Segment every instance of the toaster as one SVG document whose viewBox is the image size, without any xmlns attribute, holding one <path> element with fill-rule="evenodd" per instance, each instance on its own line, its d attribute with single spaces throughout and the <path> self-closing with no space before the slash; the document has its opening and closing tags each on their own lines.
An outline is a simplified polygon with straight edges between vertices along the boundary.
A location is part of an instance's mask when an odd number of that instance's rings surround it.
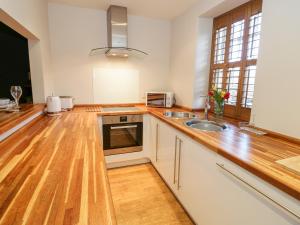
<svg viewBox="0 0 300 225">
<path fill-rule="evenodd" d="M 74 106 L 74 98 L 71 96 L 60 96 L 61 106 L 62 109 L 65 110 L 72 110 Z"/>
</svg>

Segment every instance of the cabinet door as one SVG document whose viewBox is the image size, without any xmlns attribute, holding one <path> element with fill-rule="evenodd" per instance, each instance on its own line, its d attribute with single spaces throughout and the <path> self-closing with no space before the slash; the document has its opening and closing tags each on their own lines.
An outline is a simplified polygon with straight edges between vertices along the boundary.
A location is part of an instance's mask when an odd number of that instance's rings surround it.
<svg viewBox="0 0 300 225">
<path fill-rule="evenodd" d="M 223 225 L 237 225 L 241 224 L 246 225 L 300 225 L 300 219 L 295 217 L 292 213 L 296 214 L 300 217 L 300 205 L 299 201 L 291 197 L 250 173 L 220 156 L 219 155 L 216 167 L 218 167 L 217 185 L 220 189 L 216 193 L 220 205 L 219 209 L 221 218 L 223 218 Z"/>
<path fill-rule="evenodd" d="M 176 132 L 173 128 L 162 122 L 158 124 L 158 145 L 157 156 L 158 168 L 159 172 L 171 189 L 172 187 L 173 189 L 174 176 L 175 154 L 175 146 Z"/>
<path fill-rule="evenodd" d="M 150 158 L 152 163 L 165 181 L 169 187 L 173 189 L 172 185 L 174 186 L 173 181 L 174 183 L 174 171 L 175 157 L 174 159 L 175 151 L 175 143 L 176 131 L 165 123 L 153 117 L 150 117 L 150 137 L 149 135 L 150 141 Z"/>
<path fill-rule="evenodd" d="M 299 220 L 286 211 L 276 205 L 256 191 L 238 180 L 236 177 L 220 168 L 216 163 L 220 164 L 220 161 L 228 167 L 230 171 L 233 171 L 244 179 L 249 181 L 252 185 L 261 187 L 263 181 L 257 179 L 251 180 L 255 176 L 248 173 L 242 175 L 243 169 L 225 159 L 221 160 L 219 155 L 202 145 L 184 135 L 178 135 L 181 141 L 181 150 L 179 147 L 178 175 L 178 189 L 175 193 L 187 211 L 198 225 L 242 225 L 295 225 L 299 224 Z M 287 201 L 290 197 L 286 195 L 282 195 L 277 199 L 284 200 L 281 204 L 289 203 L 287 207 L 295 212 L 300 211 L 299 201 L 295 200 Z M 276 187 L 270 187 L 270 189 L 260 189 L 269 194 L 274 191 Z"/>
<path fill-rule="evenodd" d="M 157 166 L 157 159 L 158 135 L 158 125 L 159 121 L 155 118 L 151 116 L 150 115 L 149 132 L 149 136 L 148 134 L 149 140 L 149 151 L 148 151 L 150 155 L 150 159 L 153 165 L 158 169 Z"/>
<path fill-rule="evenodd" d="M 214 163 L 217 157 L 217 154 L 189 138 L 183 135 L 179 134 L 178 137 L 181 143 L 178 148 L 178 160 L 177 167 L 178 173 L 176 181 L 176 195 L 195 222 L 200 225 L 218 225 L 223 224 L 222 219 L 218 217 L 216 209 L 217 200 L 215 191 L 220 187 L 216 187 L 215 182 L 216 174 L 217 172 Z"/>
<path fill-rule="evenodd" d="M 149 115 L 145 114 L 144 116 L 143 114 L 143 150 L 145 157 L 149 157 L 150 158 L 152 146 L 151 135 L 151 117 Z"/>
</svg>

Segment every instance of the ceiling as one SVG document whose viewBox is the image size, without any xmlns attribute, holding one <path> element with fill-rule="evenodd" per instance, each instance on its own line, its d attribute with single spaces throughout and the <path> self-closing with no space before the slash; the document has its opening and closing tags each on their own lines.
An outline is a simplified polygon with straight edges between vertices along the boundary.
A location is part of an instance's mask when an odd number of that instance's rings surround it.
<svg viewBox="0 0 300 225">
<path fill-rule="evenodd" d="M 108 6 L 112 4 L 117 5 L 124 6 L 128 8 L 128 13 L 132 15 L 136 15 L 155 18 L 164 19 L 170 20 L 183 13 L 194 4 L 200 0 L 48 0 L 48 2 L 53 2 L 67 4 L 81 7 L 94 8 L 98 9 L 107 10 Z"/>
</svg>

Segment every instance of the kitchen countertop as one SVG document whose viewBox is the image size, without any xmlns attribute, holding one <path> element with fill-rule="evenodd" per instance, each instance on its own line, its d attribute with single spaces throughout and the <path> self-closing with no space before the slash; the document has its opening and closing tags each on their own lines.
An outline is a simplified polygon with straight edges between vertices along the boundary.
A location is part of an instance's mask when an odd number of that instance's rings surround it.
<svg viewBox="0 0 300 225">
<path fill-rule="evenodd" d="M 124 112 L 107 113 L 96 110 L 89 113 L 86 107 L 78 107 L 72 111 L 63 113 L 61 117 L 51 117 L 45 116 L 21 129 L 0 143 L 0 224 L 96 224 L 115 225 L 116 221 L 111 196 L 97 121 L 97 116 L 105 115 L 128 114 Z M 184 126 L 182 120 L 168 119 L 163 116 L 164 109 L 157 109 L 138 106 L 141 110 L 133 113 L 143 114 L 148 113 L 165 122 L 221 155 L 294 197 L 300 201 L 300 177 L 274 161 L 300 155 L 300 145 L 276 138 L 267 136 L 258 136 L 240 132 L 235 125 L 236 121 L 232 120 L 224 120 L 230 128 L 221 133 L 195 131 Z M 181 109 L 171 109 L 178 111 L 184 111 Z M 203 113 L 198 114 L 202 117 Z"/>
<path fill-rule="evenodd" d="M 18 131 L 0 143 L 0 224 L 30 224 L 59 225 L 64 224 L 97 225 L 115 225 L 116 221 L 112 202 L 103 153 L 100 141 L 96 113 L 88 113 L 82 107 L 72 111 L 63 113 L 61 117 L 51 117 L 45 116 Z"/>
</svg>

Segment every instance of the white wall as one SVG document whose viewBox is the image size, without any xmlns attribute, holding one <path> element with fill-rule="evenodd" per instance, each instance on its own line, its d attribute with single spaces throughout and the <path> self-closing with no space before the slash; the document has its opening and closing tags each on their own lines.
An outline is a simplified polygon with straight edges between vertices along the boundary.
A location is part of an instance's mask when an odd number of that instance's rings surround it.
<svg viewBox="0 0 300 225">
<path fill-rule="evenodd" d="M 245 2 L 247 0 L 201 0 L 182 15 L 176 18 L 172 22 L 172 33 L 171 56 L 170 89 L 176 93 L 177 104 L 191 108 L 203 108 L 205 99 L 200 96 L 207 95 L 210 64 L 210 58 L 212 27 L 213 18 Z"/>
<path fill-rule="evenodd" d="M 205 103 L 209 87 L 209 76 L 208 76 L 210 68 L 211 48 L 212 34 L 213 18 L 198 17 L 198 27 L 196 52 L 195 67 L 195 74 L 193 82 L 194 83 L 193 88 L 193 99 L 192 108 L 195 109 L 203 108 Z"/>
<path fill-rule="evenodd" d="M 221 1 L 219 0 L 210 1 L 207 0 L 201 1 L 185 13 L 175 19 L 172 23 L 171 65 L 171 72 L 170 87 L 176 94 L 177 105 L 180 105 L 192 108 L 196 107 L 199 102 L 194 104 L 194 98 L 197 98 L 194 93 L 194 87 L 201 87 L 205 90 L 198 90 L 201 96 L 203 91 L 206 95 L 206 83 L 203 87 L 198 82 L 196 85 L 195 80 L 200 80 L 207 83 L 207 74 L 203 74 L 204 71 L 208 71 L 209 65 L 209 59 L 210 43 L 211 37 L 208 37 L 211 33 L 212 27 L 211 29 L 212 20 L 205 18 L 199 18 L 200 15 L 204 13 Z M 201 49 L 199 53 L 198 43 L 202 46 L 204 45 L 198 42 L 199 38 L 207 44 L 208 50 L 204 47 L 202 49 L 204 54 L 201 55 Z M 203 63 L 200 68 L 198 63 L 200 59 Z M 204 40 L 207 36 L 208 40 Z"/>
<path fill-rule="evenodd" d="M 139 58 L 131 57 L 128 59 L 122 59 L 108 58 L 103 55 L 89 56 L 89 52 L 93 48 L 107 46 L 106 21 L 106 12 L 101 10 L 90 9 L 51 3 L 49 5 L 49 19 L 50 35 L 52 55 L 54 78 L 55 94 L 60 95 L 71 95 L 75 97 L 77 104 L 84 104 L 93 103 L 93 91 L 92 87 L 93 73 L 93 68 L 101 68 L 132 69 L 140 71 L 140 79 L 139 90 L 140 102 L 145 92 L 151 90 L 161 90 L 166 89 L 169 70 L 170 38 L 170 22 L 162 20 L 158 20 L 135 16 L 129 16 L 128 20 L 129 26 L 128 30 L 129 36 L 129 47 L 136 48 L 148 52 L 150 55 L 144 58 Z M 108 90 L 111 87 L 107 86 Z"/>
<path fill-rule="evenodd" d="M 33 99 L 35 103 L 45 102 L 45 96 L 49 95 L 52 91 L 52 86 L 50 58 L 50 48 L 49 41 L 48 24 L 47 0 L 24 0 L 20 1 L 16 0 L 0 0 L 0 7 L 8 14 L 26 28 L 37 37 L 40 41 L 29 41 L 29 51 L 31 74 L 32 78 L 33 92 Z"/>
<path fill-rule="evenodd" d="M 288 0 L 284 1 L 264 0 L 263 5 L 262 36 L 259 59 L 257 69 L 257 76 L 254 100 L 254 106 L 252 112 L 252 120 L 254 120 L 256 126 L 300 138 L 300 119 L 299 115 L 300 109 L 299 93 L 300 75 L 298 70 L 300 55 L 300 13 L 299 15 L 300 4 L 300 0 Z"/>
</svg>

